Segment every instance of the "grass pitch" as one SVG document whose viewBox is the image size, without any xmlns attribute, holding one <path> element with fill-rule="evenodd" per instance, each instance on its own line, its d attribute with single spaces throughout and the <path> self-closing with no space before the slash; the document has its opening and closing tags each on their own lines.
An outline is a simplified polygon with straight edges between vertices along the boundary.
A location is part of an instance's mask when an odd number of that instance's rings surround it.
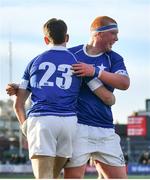
<svg viewBox="0 0 150 180">
<path fill-rule="evenodd" d="M 33 174 L 28 174 L 20 173 L 22 174 L 12 173 L 6 173 L 8 174 L 4 173 L 0 173 L 0 179 L 34 179 L 34 178 Z M 131 179 L 150 179 L 150 175 L 129 175 L 128 178 Z M 95 174 L 86 174 L 84 179 L 97 179 L 97 175 Z"/>
</svg>

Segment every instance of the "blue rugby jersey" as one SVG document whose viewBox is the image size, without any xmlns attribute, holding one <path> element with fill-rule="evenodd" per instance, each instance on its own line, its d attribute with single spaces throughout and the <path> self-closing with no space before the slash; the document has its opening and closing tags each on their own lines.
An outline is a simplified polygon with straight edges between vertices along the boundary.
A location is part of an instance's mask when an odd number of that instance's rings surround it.
<svg viewBox="0 0 150 180">
<path fill-rule="evenodd" d="M 43 53 L 36 57 L 30 62 L 26 68 L 20 86 L 20 88 L 26 89 L 31 91 L 31 97 L 32 105 L 28 112 L 28 116 L 45 116 L 49 115 L 64 116 L 69 116 L 76 115 L 76 110 L 77 100 L 80 88 L 81 80 L 82 79 L 72 74 L 71 65 L 77 62 L 75 56 L 63 46 L 53 46 L 51 49 Z"/>
<path fill-rule="evenodd" d="M 108 128 L 112 128 L 114 127 L 113 122 L 113 117 L 111 109 L 111 106 L 104 104 L 102 100 L 95 95 L 94 94 L 89 88 L 83 80 L 83 84 L 80 91 L 78 101 L 78 123 L 85 124 L 91 126 Z M 113 51 L 107 52 L 108 53 L 103 53 L 96 55 L 88 55 L 86 52 L 86 46 L 82 45 L 81 45 L 68 49 L 76 56 L 77 60 L 81 61 L 88 64 L 92 64 L 106 71 L 114 73 L 119 73 L 128 76 L 128 74 L 122 58 L 121 56 Z M 105 84 L 106 88 L 113 92 L 114 90 L 113 88 Z"/>
</svg>

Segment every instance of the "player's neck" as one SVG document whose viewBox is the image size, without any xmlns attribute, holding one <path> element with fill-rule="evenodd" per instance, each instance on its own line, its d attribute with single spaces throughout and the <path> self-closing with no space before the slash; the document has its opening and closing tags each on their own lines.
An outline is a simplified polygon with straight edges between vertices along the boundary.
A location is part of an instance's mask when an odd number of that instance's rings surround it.
<svg viewBox="0 0 150 180">
<path fill-rule="evenodd" d="M 59 44 L 50 44 L 51 47 L 56 46 L 61 46 L 66 47 L 66 42 Z"/>
<path fill-rule="evenodd" d="M 93 44 L 87 44 L 86 47 L 86 51 L 88 54 L 95 55 L 99 54 L 103 52 L 100 47 L 93 46 L 95 45 Z"/>
</svg>

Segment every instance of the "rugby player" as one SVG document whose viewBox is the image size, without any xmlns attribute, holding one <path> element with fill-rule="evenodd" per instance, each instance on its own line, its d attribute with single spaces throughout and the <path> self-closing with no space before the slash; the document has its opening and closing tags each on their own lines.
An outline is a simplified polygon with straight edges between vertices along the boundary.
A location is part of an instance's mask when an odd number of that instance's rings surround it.
<svg viewBox="0 0 150 180">
<path fill-rule="evenodd" d="M 91 25 L 90 30 L 91 34 L 89 43 L 85 45 L 81 45 L 74 47 L 70 49 L 79 60 L 83 62 L 73 65 L 74 74 L 80 77 L 85 77 L 78 99 L 78 120 L 77 133 L 76 137 L 74 141 L 73 151 L 73 155 L 69 162 L 66 164 L 65 173 L 65 178 L 83 178 L 84 176 L 86 165 L 91 155 L 99 175 L 100 173 L 105 178 L 120 178 L 127 179 L 125 163 L 123 153 L 120 144 L 120 138 L 115 132 L 113 121 L 113 117 L 111 109 L 111 106 L 106 105 L 103 101 L 93 94 L 92 87 L 96 84 L 98 79 L 101 80 L 105 87 L 112 92 L 113 92 L 115 88 L 122 90 L 128 89 L 130 82 L 129 76 L 124 63 L 123 57 L 116 52 L 112 51 L 112 47 L 115 42 L 118 41 L 118 26 L 116 21 L 110 17 L 106 16 L 100 16 L 95 18 Z M 87 77 L 85 76 L 91 76 L 91 78 Z"/>
<path fill-rule="evenodd" d="M 44 26 L 44 39 L 46 43 L 51 45 L 50 50 L 43 53 L 34 58 L 28 65 L 25 71 L 18 90 L 17 84 L 8 85 L 6 92 L 10 95 L 15 94 L 17 90 L 17 94 L 14 106 L 15 111 L 22 128 L 23 133 L 27 136 L 29 147 L 29 154 L 32 164 L 34 176 L 37 178 L 57 178 L 67 159 L 72 156 L 72 142 L 75 137 L 76 124 L 77 120 L 76 113 L 77 97 L 79 92 L 81 81 L 82 79 L 72 74 L 71 65 L 77 63 L 75 56 L 66 49 L 66 44 L 68 40 L 67 30 L 67 26 L 62 20 L 58 20 L 54 18 L 46 22 Z M 90 88 L 95 93 L 106 103 L 109 105 L 115 104 L 115 98 L 113 94 L 105 88 L 100 80 L 98 80 L 92 86 L 88 81 L 87 83 Z M 31 93 L 32 105 L 28 112 L 28 114 L 26 118 L 24 104 Z"/>
</svg>

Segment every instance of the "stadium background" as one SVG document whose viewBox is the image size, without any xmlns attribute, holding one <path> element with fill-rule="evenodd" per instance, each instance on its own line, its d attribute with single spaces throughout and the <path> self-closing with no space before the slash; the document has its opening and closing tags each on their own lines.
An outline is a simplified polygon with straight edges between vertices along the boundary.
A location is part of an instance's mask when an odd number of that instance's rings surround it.
<svg viewBox="0 0 150 180">
<path fill-rule="evenodd" d="M 135 109 L 143 108 L 144 103 L 143 99 L 146 97 L 150 98 L 149 89 L 149 59 L 150 55 L 149 52 L 149 35 L 150 25 L 148 20 L 150 3 L 146 0 L 141 0 L 133 1 L 127 0 L 125 1 L 113 0 L 98 1 L 100 0 L 86 1 L 86 7 L 84 1 L 85 0 L 66 0 L 60 1 L 42 0 L 40 5 L 40 0 L 33 0 L 19 1 L 15 0 L 11 1 L 7 0 L 0 0 L 0 40 L 0 58 L 1 56 L 0 65 L 0 134 L 0 178 L 4 179 L 5 178 L 31 178 L 33 174 L 15 173 L 22 165 L 21 172 L 25 171 L 24 164 L 26 169 L 31 171 L 30 162 L 28 161 L 27 144 L 19 130 L 18 123 L 12 109 L 12 99 L 6 101 L 2 101 L 8 97 L 5 92 L 5 88 L 6 83 L 12 81 L 17 82 L 26 64 L 30 58 L 45 48 L 41 39 L 41 32 L 40 30 L 42 22 L 50 16 L 59 16 L 68 22 L 70 29 L 70 35 L 71 39 L 69 46 L 80 44 L 80 42 L 87 42 L 88 33 L 87 28 L 88 30 L 90 21 L 100 12 L 102 14 L 107 14 L 115 18 L 119 23 L 119 43 L 116 44 L 114 48 L 122 54 L 126 61 L 131 80 L 131 88 L 126 92 L 124 94 L 117 91 L 117 107 L 113 110 L 116 121 L 120 121 L 116 125 L 116 130 L 121 137 L 121 144 L 126 157 L 128 157 L 128 165 L 130 172 L 129 178 L 140 179 L 145 178 L 150 179 L 150 169 L 148 164 L 144 165 L 139 163 L 139 159 L 143 152 L 144 151 L 149 152 L 149 122 L 150 111 L 146 105 L 146 109 L 133 114 L 137 116 L 143 116 L 138 119 L 139 124 L 136 123 L 136 118 L 131 119 L 128 127 L 126 121 L 126 114 Z M 96 176 L 94 168 L 88 167 L 88 178 L 95 178 Z M 82 30 L 82 24 L 85 28 L 83 32 Z M 126 124 L 118 124 L 121 122 L 126 123 Z M 91 8 L 93 8 L 94 12 L 91 12 Z M 88 21 L 84 21 L 86 17 Z M 142 22 L 143 26 L 138 22 Z"/>
</svg>

